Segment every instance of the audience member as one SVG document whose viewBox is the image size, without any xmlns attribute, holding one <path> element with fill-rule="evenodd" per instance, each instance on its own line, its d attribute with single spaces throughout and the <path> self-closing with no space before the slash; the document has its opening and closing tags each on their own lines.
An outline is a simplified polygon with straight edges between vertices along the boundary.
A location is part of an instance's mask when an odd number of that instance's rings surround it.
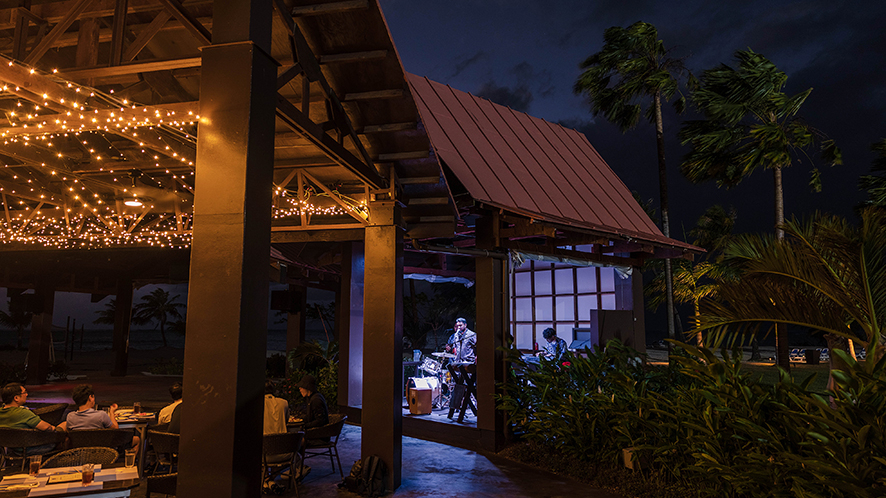
<svg viewBox="0 0 886 498">
<path fill-rule="evenodd" d="M 67 430 L 71 431 L 97 429 L 115 429 L 119 428 L 116 417 L 117 404 L 110 404 L 109 413 L 95 409 L 95 394 L 91 385 L 87 384 L 78 385 L 73 391 L 72 398 L 78 409 L 67 414 Z M 140 437 L 133 435 L 132 441 L 130 447 L 137 450 L 139 447 Z"/>
<path fill-rule="evenodd" d="M 34 429 L 43 431 L 54 430 L 65 430 L 65 421 L 55 427 L 43 420 L 29 409 L 23 406 L 27 400 L 28 393 L 24 386 L 19 383 L 10 383 L 3 387 L 0 393 L 4 406 L 0 410 L 0 427 L 20 429 Z M 56 448 L 57 444 L 47 444 L 28 448 L 28 454 L 33 455 L 44 454 Z"/>
<path fill-rule="evenodd" d="M 165 424 L 170 422 L 174 410 L 182 401 L 182 387 L 181 383 L 177 382 L 169 388 L 169 392 L 173 400 L 173 402 L 165 407 L 159 412 L 158 419 L 158 424 Z"/>
</svg>

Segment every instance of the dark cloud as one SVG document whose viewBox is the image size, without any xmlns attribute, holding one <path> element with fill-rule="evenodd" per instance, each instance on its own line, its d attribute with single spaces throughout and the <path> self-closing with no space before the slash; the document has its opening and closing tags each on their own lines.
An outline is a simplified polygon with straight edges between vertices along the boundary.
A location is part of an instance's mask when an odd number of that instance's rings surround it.
<svg viewBox="0 0 886 498">
<path fill-rule="evenodd" d="M 470 57 L 462 60 L 455 64 L 454 72 L 449 76 L 453 78 L 457 76 L 470 66 L 487 58 L 488 56 L 486 52 L 481 50 Z"/>
<path fill-rule="evenodd" d="M 533 88 L 536 93 L 542 97 L 546 97 L 554 93 L 554 88 L 552 81 L 552 76 L 549 70 L 537 70 L 527 61 L 523 61 L 512 68 L 511 72 L 516 76 L 518 85 Z"/>
<path fill-rule="evenodd" d="M 513 87 L 499 86 L 494 81 L 488 81 L 482 85 L 480 89 L 476 92 L 477 96 L 485 98 L 493 102 L 521 112 L 528 112 L 533 98 L 532 92 L 524 85 L 517 85 Z"/>
</svg>

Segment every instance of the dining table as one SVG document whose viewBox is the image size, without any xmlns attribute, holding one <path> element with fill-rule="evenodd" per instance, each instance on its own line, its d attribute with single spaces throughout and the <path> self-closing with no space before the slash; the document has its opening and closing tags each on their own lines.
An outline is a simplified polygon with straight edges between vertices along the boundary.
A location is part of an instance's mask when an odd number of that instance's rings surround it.
<svg viewBox="0 0 886 498">
<path fill-rule="evenodd" d="M 143 475 L 145 456 L 147 445 L 146 431 L 149 423 L 155 420 L 155 413 L 151 412 L 143 412 L 135 413 L 131 409 L 120 409 L 115 412 L 117 425 L 121 429 L 133 429 L 137 432 L 140 439 L 140 444 L 137 462 L 137 467 L 139 475 Z"/>
<path fill-rule="evenodd" d="M 139 471 L 134 467 L 111 467 L 107 468 L 100 465 L 95 465 L 93 482 L 87 485 L 82 484 L 82 476 L 79 466 L 42 469 L 35 477 L 27 474 L 19 474 L 4 476 L 0 482 L 0 497 L 4 498 L 45 497 L 63 497 L 86 496 L 93 498 L 120 498 L 129 497 L 132 489 L 139 485 Z"/>
</svg>

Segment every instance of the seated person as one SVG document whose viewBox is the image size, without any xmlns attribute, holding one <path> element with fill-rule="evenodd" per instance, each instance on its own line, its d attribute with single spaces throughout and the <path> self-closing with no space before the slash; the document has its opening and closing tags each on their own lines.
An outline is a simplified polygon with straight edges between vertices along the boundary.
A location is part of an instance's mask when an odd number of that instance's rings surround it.
<svg viewBox="0 0 886 498">
<path fill-rule="evenodd" d="M 542 332 L 543 337 L 547 343 L 543 346 L 543 350 L 537 354 L 539 356 L 558 363 L 568 346 L 564 340 L 556 336 L 556 333 L 554 329 L 549 327 Z"/>
<path fill-rule="evenodd" d="M 273 381 L 267 380 L 265 384 L 265 388 L 263 424 L 263 434 L 283 433 L 287 432 L 286 423 L 289 417 L 289 405 L 287 401 L 274 396 L 276 389 Z"/>
<path fill-rule="evenodd" d="M 173 400 L 173 402 L 165 407 L 159 412 L 158 419 L 158 424 L 168 424 L 171 420 L 172 414 L 175 409 L 182 401 L 182 387 L 181 383 L 177 382 L 169 388 L 169 392 Z"/>
<path fill-rule="evenodd" d="M 116 414 L 117 404 L 110 405 L 110 414 L 103 411 L 95 410 L 95 395 L 92 386 L 88 384 L 83 384 L 78 386 L 73 391 L 72 398 L 78 409 L 67 414 L 67 431 L 99 429 L 119 429 L 115 414 Z M 130 447 L 138 451 L 140 438 L 134 434 Z"/>
<path fill-rule="evenodd" d="M 174 409 L 171 414 L 169 424 L 165 432 L 176 434 L 180 434 L 181 420 L 182 405 L 180 402 Z"/>
<path fill-rule="evenodd" d="M 65 431 L 65 422 L 56 427 L 43 420 L 29 409 L 23 406 L 27 402 L 28 391 L 19 383 L 10 383 L 3 387 L 0 393 L 4 405 L 0 410 L 0 427 L 20 429 L 34 429 L 43 431 L 54 430 Z M 28 448 L 28 455 L 41 455 L 53 450 L 57 445 L 52 443 Z M 20 451 L 16 449 L 12 451 Z"/>
<path fill-rule="evenodd" d="M 302 396 L 307 402 L 307 408 L 305 416 L 303 420 L 303 428 L 308 429 L 314 427 L 319 427 L 328 424 L 329 421 L 327 404 L 325 398 L 321 393 L 317 392 L 316 379 L 311 375 L 305 375 L 297 385 Z"/>
</svg>

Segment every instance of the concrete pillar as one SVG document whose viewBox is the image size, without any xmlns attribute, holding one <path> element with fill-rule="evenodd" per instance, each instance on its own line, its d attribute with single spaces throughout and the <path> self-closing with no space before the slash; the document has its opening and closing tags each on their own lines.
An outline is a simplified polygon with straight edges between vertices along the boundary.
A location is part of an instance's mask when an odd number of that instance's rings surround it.
<svg viewBox="0 0 886 498">
<path fill-rule="evenodd" d="M 132 280 L 128 278 L 122 278 L 117 281 L 117 290 L 115 298 L 115 312 L 113 340 L 113 346 L 115 353 L 115 365 L 111 372 L 111 376 L 124 376 L 127 374 L 128 362 L 128 352 L 133 295 Z"/>
<path fill-rule="evenodd" d="M 476 324 L 475 331 L 478 335 L 476 350 L 477 358 L 477 425 L 481 432 L 481 446 L 488 451 L 497 451 L 505 445 L 506 425 L 503 413 L 495 410 L 495 402 L 493 397 L 496 392 L 496 384 L 506 381 L 506 366 L 503 353 L 497 349 L 507 344 L 509 303 L 507 273 L 507 261 L 502 258 L 479 257 L 475 259 L 476 271 Z M 497 246 L 497 217 L 493 215 L 479 218 L 476 226 L 477 248 L 492 250 Z"/>
<path fill-rule="evenodd" d="M 370 225 L 365 230 L 365 253 L 363 339 L 364 366 L 363 370 L 362 431 L 362 456 L 377 454 L 387 465 L 392 490 L 401 484 L 402 443 L 402 386 L 400 382 L 402 371 L 402 329 L 403 231 L 400 225 L 400 207 L 396 201 L 375 201 L 370 204 Z"/>
<path fill-rule="evenodd" d="M 292 304 L 293 309 L 287 315 L 286 329 L 287 333 L 286 338 L 286 355 L 305 341 L 306 315 L 306 287 L 301 285 L 296 285 L 290 284 L 288 290 L 290 298 L 289 302 Z"/>
<path fill-rule="evenodd" d="M 336 326 L 339 343 L 338 401 L 341 406 L 357 407 L 362 405 L 363 393 L 363 347 L 364 255 L 364 243 L 360 242 L 347 242 L 342 244 L 342 273 L 336 311 Z"/>
<path fill-rule="evenodd" d="M 200 98 L 201 116 L 197 152 L 195 201 L 189 287 L 178 490 L 178 496 L 253 497 L 260 494 L 264 378 L 267 342 L 268 282 L 276 86 L 276 64 L 269 54 L 273 3 L 259 0 L 218 1 L 214 2 L 212 45 L 202 49 Z"/>
<path fill-rule="evenodd" d="M 50 361 L 49 350 L 52 346 L 52 338 L 51 331 L 53 314 L 55 287 L 48 283 L 38 283 L 35 292 L 34 300 L 35 308 L 33 312 L 30 337 L 27 369 L 26 374 L 28 384 L 44 384 L 49 370 Z"/>
</svg>

